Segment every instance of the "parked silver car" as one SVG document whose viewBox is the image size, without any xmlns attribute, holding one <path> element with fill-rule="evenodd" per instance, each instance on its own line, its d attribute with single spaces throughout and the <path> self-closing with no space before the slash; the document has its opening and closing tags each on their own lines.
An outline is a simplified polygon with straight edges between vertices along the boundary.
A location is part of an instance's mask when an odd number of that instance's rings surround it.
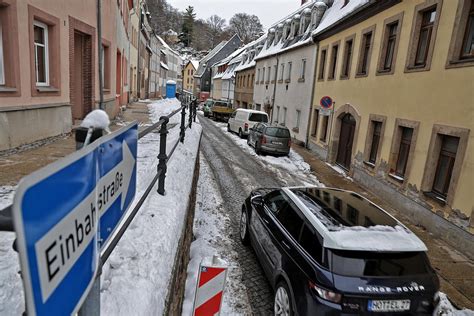
<svg viewBox="0 0 474 316">
<path fill-rule="evenodd" d="M 247 144 L 254 147 L 257 154 L 264 153 L 278 154 L 283 155 L 288 155 L 291 147 L 291 137 L 290 132 L 287 127 L 269 125 L 269 123 L 259 123 L 249 130 L 249 135 L 247 139 Z"/>
</svg>

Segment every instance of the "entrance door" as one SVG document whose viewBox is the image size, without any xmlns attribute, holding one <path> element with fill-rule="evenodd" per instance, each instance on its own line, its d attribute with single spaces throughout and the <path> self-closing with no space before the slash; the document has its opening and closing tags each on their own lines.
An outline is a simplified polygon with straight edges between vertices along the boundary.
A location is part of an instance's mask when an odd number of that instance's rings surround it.
<svg viewBox="0 0 474 316">
<path fill-rule="evenodd" d="M 341 120 L 341 127 L 339 141 L 338 151 L 336 161 L 336 163 L 347 170 L 351 169 L 350 168 L 353 142 L 355 130 L 356 122 L 354 118 L 351 114 L 345 114 Z"/>
<path fill-rule="evenodd" d="M 74 36 L 74 50 L 73 73 L 73 86 L 74 92 L 71 97 L 72 109 L 73 120 L 81 120 L 85 117 L 84 96 L 84 67 L 83 67 L 85 56 L 85 42 L 84 35 L 75 31 Z"/>
</svg>

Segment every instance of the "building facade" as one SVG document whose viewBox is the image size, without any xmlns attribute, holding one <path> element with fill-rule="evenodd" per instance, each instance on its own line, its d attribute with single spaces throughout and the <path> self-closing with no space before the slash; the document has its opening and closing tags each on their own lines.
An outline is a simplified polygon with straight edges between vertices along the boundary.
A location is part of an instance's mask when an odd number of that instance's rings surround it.
<svg viewBox="0 0 474 316">
<path fill-rule="evenodd" d="M 194 81 L 194 75 L 196 71 L 199 66 L 199 62 L 194 60 L 189 60 L 183 70 L 183 90 L 185 90 L 191 93 L 193 93 Z"/>
<path fill-rule="evenodd" d="M 255 66 L 256 64 L 255 59 L 257 46 L 261 45 L 265 40 L 267 36 L 263 36 L 257 40 L 246 45 L 242 54 L 242 59 L 240 64 L 236 67 L 235 72 L 235 85 L 234 108 L 253 109 L 253 99 L 255 80 Z"/>
<path fill-rule="evenodd" d="M 329 163 L 342 167 L 355 179 L 432 231 L 444 234 L 439 216 L 449 219 L 459 227 L 467 228 L 471 218 L 471 233 L 474 204 L 472 195 L 474 167 L 474 148 L 472 131 L 474 127 L 474 90 L 471 82 L 474 77 L 474 31 L 473 2 L 469 0 L 444 1 L 440 0 L 415 0 L 411 1 L 388 1 L 381 3 L 368 3 L 350 19 L 343 20 L 337 25 L 315 33 L 314 40 L 319 44 L 319 54 L 308 146 Z M 335 101 L 332 116 L 321 116 L 320 99 L 328 95 Z"/>
<path fill-rule="evenodd" d="M 195 93 L 198 94 L 201 92 L 211 92 L 211 83 L 212 79 L 215 74 L 212 73 L 212 66 L 225 58 L 231 54 L 241 45 L 241 40 L 236 33 L 232 38 L 227 41 L 224 41 L 219 44 L 201 60 L 199 67 L 195 75 Z"/>
<path fill-rule="evenodd" d="M 288 127 L 294 142 L 302 144 L 307 143 L 307 131 L 311 107 L 316 54 L 316 46 L 312 41 L 311 35 L 321 22 L 327 5 L 322 2 L 308 2 L 284 19 L 276 23 L 269 29 L 264 43 L 257 49 L 256 64 L 256 80 L 254 90 L 254 108 L 265 111 L 270 114 L 272 123 Z"/>
<path fill-rule="evenodd" d="M 73 125 L 98 106 L 99 98 L 99 61 L 98 54 L 96 1 L 66 1 L 60 6 L 50 1 L 25 1 L 3 0 L 0 4 L 0 64 L 0 151 L 45 138 L 70 132 Z M 116 69 L 115 60 L 117 49 L 117 40 L 116 19 L 120 19 L 122 24 L 126 23 L 123 16 L 118 15 L 124 7 L 134 5 L 127 1 L 123 2 L 108 0 L 102 2 L 102 44 L 104 48 L 103 68 L 104 74 L 104 108 L 112 115 L 118 111 L 115 101 L 116 91 Z"/>
</svg>

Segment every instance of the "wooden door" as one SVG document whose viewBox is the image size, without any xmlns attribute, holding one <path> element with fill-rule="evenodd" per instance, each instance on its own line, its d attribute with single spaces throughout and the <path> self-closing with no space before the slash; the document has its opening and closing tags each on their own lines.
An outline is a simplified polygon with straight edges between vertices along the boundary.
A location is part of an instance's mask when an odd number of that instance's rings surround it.
<svg viewBox="0 0 474 316">
<path fill-rule="evenodd" d="M 338 151 L 336 161 L 337 165 L 338 164 L 349 171 L 351 163 L 352 149 L 356 124 L 355 120 L 351 114 L 347 114 L 342 117 L 341 122 L 341 127 L 339 141 Z"/>
<path fill-rule="evenodd" d="M 73 81 L 73 86 L 74 92 L 71 97 L 72 109 L 73 120 L 79 120 L 83 119 L 85 115 L 84 100 L 84 72 L 83 68 L 84 58 L 84 37 L 81 33 L 75 32 L 74 35 L 74 50 L 73 73 L 72 77 Z"/>
</svg>

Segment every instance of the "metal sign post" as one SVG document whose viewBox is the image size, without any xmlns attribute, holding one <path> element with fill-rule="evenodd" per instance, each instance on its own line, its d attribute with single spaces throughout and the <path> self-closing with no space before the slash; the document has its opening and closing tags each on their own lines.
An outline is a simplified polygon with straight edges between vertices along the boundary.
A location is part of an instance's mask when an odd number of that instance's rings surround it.
<svg viewBox="0 0 474 316">
<path fill-rule="evenodd" d="M 14 199 L 13 212 L 14 225 L 17 237 L 28 315 L 64 315 L 77 313 L 94 283 L 99 269 L 100 248 L 109 238 L 134 199 L 136 182 L 137 132 L 136 123 L 101 138 L 90 145 L 28 176 L 21 180 Z"/>
</svg>

